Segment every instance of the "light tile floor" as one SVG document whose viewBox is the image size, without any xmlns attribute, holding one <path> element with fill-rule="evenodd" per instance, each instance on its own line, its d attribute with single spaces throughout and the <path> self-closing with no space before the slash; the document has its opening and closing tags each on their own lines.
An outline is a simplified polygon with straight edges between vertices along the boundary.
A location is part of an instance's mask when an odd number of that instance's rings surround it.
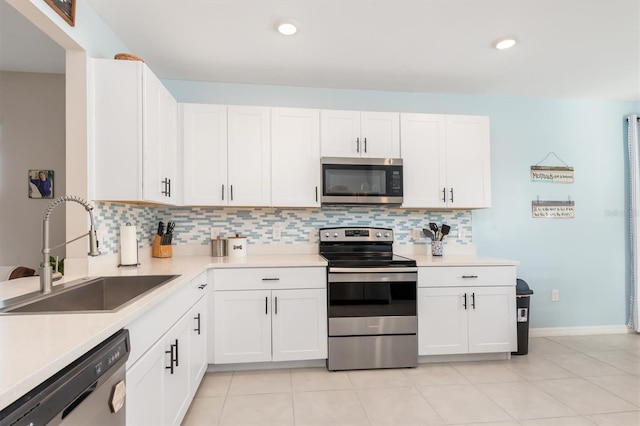
<svg viewBox="0 0 640 426">
<path fill-rule="evenodd" d="M 421 364 L 414 369 L 373 370 L 342 372 L 329 372 L 323 368 L 313 368 L 206 374 L 184 421 L 183 426 L 198 425 L 473 425 L 607 425 L 640 426 L 640 334 L 617 334 L 609 335 L 530 338 L 529 354 L 504 361 Z"/>
</svg>

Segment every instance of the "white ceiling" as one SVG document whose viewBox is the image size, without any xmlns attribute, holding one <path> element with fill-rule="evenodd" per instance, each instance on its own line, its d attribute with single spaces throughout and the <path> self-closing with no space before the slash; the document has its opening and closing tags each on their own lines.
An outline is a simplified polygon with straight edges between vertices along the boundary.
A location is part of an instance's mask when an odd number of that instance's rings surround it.
<svg viewBox="0 0 640 426">
<path fill-rule="evenodd" d="M 298 86 L 445 93 L 461 93 L 624 100 L 640 100 L 640 0 L 179 0 L 87 0 L 134 54 L 142 57 L 162 79 L 172 79 Z M 299 34 L 288 37 L 277 34 L 273 26 L 280 18 L 292 18 L 299 23 Z M 491 47 L 494 40 L 508 35 L 516 37 L 520 42 L 509 51 L 497 51 Z"/>
</svg>

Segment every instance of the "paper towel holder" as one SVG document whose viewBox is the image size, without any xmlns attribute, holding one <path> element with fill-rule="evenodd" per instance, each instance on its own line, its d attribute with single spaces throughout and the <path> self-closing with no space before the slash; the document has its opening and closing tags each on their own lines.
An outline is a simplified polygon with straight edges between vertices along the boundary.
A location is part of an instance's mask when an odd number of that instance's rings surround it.
<svg viewBox="0 0 640 426">
<path fill-rule="evenodd" d="M 136 263 L 128 264 L 118 264 L 118 267 L 132 267 L 130 266 L 136 267 L 140 265 L 139 260 L 139 241 L 136 237 Z M 124 225 L 127 226 L 132 226 L 130 222 L 128 222 Z"/>
</svg>

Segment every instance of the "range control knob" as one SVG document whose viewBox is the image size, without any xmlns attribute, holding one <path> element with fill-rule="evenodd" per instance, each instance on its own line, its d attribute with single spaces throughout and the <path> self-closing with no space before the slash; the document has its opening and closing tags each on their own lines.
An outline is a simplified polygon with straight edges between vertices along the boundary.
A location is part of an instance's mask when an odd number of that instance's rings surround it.
<svg viewBox="0 0 640 426">
<path fill-rule="evenodd" d="M 387 238 L 391 237 L 390 236 L 390 233 L 389 232 L 385 232 L 384 236 Z"/>
<path fill-rule="evenodd" d="M 330 234 L 327 232 L 323 235 L 327 238 L 329 238 Z"/>
<path fill-rule="evenodd" d="M 334 232 L 333 237 L 336 238 L 338 237 L 338 233 L 336 232 Z"/>
<path fill-rule="evenodd" d="M 377 234 L 376 232 L 376 237 L 379 238 L 383 237 L 382 236 L 382 235 L 379 231 Z"/>
</svg>

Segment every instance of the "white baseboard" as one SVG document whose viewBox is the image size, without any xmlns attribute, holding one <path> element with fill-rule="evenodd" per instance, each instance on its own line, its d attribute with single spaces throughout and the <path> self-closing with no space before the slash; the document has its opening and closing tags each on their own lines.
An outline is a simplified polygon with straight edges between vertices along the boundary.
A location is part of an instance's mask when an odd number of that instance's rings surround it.
<svg viewBox="0 0 640 426">
<path fill-rule="evenodd" d="M 529 331 L 529 337 L 542 337 L 565 336 L 593 335 L 604 334 L 622 334 L 631 333 L 634 331 L 623 324 L 619 325 L 597 326 L 569 327 L 560 327 L 538 328 L 531 328 Z"/>
</svg>

